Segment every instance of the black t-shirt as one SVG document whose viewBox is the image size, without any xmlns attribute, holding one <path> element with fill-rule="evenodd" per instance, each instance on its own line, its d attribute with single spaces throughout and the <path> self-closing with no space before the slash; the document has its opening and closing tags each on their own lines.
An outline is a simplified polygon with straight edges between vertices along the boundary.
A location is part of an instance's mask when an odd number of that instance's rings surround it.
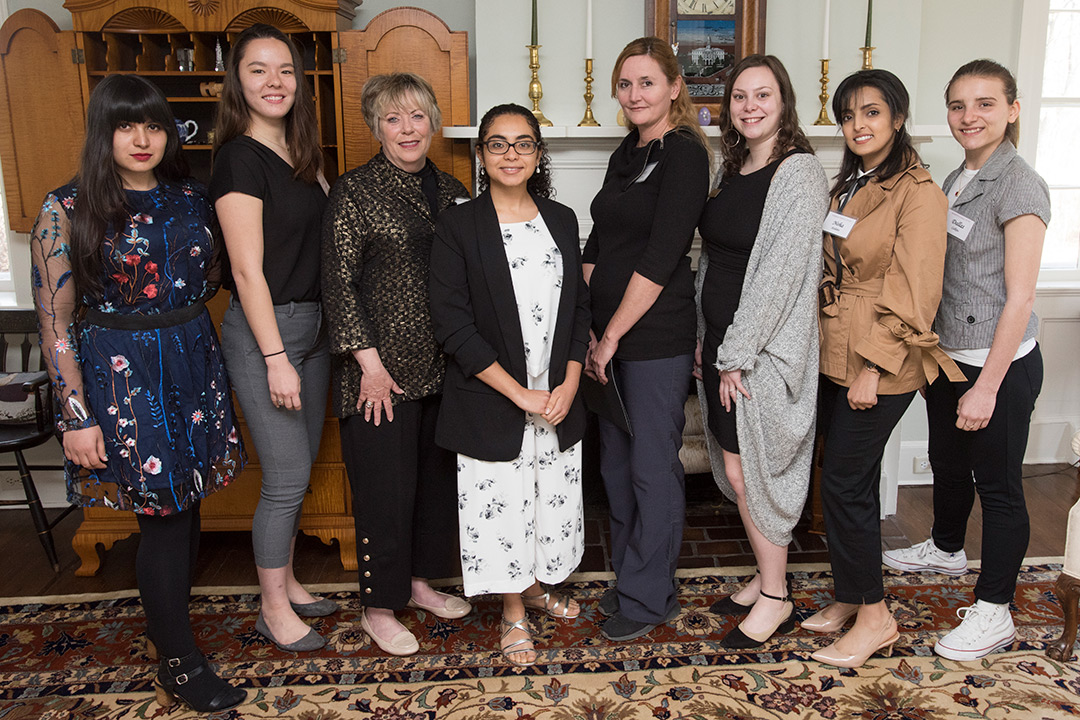
<svg viewBox="0 0 1080 720">
<path fill-rule="evenodd" d="M 322 214 L 327 202 L 327 196 L 319 183 L 306 183 L 293 177 L 293 169 L 271 149 L 247 136 L 239 136 L 221 147 L 216 155 L 209 190 L 213 202 L 232 191 L 262 199 L 263 270 L 274 305 L 319 300 L 321 295 L 320 276 L 320 251 Z M 225 279 L 224 286 L 232 292 L 236 289 L 230 273 Z"/>
<path fill-rule="evenodd" d="M 709 159 L 706 149 L 686 130 L 674 130 L 642 147 L 637 147 L 638 133 L 633 130 L 611 157 L 603 185 L 591 204 L 594 227 L 583 253 L 583 262 L 596 264 L 589 283 L 594 327 L 598 338 L 616 312 L 634 272 L 663 287 L 654 304 L 621 339 L 615 357 L 624 360 L 647 360 L 671 357 L 693 352 L 696 340 L 696 313 L 689 253 L 698 221 L 709 190 Z"/>
</svg>

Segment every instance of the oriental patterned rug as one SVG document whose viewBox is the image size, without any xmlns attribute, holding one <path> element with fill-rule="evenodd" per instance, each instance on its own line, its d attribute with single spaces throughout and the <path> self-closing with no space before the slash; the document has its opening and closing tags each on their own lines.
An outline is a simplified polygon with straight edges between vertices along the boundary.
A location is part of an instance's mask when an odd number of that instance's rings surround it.
<svg viewBox="0 0 1080 720">
<path fill-rule="evenodd" d="M 247 703 L 233 710 L 203 717 L 179 705 L 166 712 L 154 703 L 151 683 L 156 669 L 146 656 L 141 606 L 131 594 L 0 600 L 0 720 L 118 720 L 122 718 L 172 718 L 337 720 L 347 718 L 382 720 L 567 720 L 811 718 L 857 718 L 863 720 L 937 720 L 941 718 L 1064 718 L 1080 717 L 1080 664 L 1052 662 L 1042 651 L 1061 634 L 1061 609 L 1052 589 L 1061 565 L 1050 562 L 1025 566 L 1013 611 L 1019 638 L 1009 651 L 962 664 L 933 656 L 933 641 L 955 624 L 955 610 L 970 603 L 975 571 L 960 577 L 886 574 L 887 598 L 901 625 L 901 639 L 892 658 L 875 657 L 856 671 L 818 665 L 808 655 L 832 639 L 798 630 L 752 651 L 727 652 L 716 643 L 736 622 L 706 612 L 713 600 L 737 587 L 740 576 L 694 572 L 680 578 L 681 616 L 642 639 L 620 645 L 601 637 L 595 602 L 609 584 L 606 578 L 585 575 L 564 587 L 583 602 L 582 617 L 570 623 L 532 615 L 540 657 L 536 666 L 524 670 L 507 664 L 495 649 L 499 616 L 498 599 L 482 598 L 469 618 L 445 622 L 422 611 L 407 611 L 402 618 L 421 641 L 422 654 L 405 659 L 382 656 L 359 627 L 359 594 L 348 588 L 322 588 L 342 605 L 342 611 L 313 625 L 330 641 L 319 653 L 298 655 L 281 652 L 253 631 L 258 598 L 244 589 L 201 588 L 193 603 L 194 624 L 201 647 L 224 675 L 249 691 Z M 806 617 L 832 596 L 828 571 L 809 566 L 795 569 L 793 583 L 799 616 Z"/>
</svg>

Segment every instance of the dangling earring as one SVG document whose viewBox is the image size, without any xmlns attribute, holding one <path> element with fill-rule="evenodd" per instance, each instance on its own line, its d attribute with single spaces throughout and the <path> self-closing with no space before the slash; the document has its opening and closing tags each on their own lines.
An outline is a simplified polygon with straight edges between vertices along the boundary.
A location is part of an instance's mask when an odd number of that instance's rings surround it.
<svg viewBox="0 0 1080 720">
<path fill-rule="evenodd" d="M 741 140 L 742 139 L 738 132 L 733 129 L 735 128 L 730 128 L 722 135 L 722 141 L 727 148 L 732 149 L 736 148 Z M 729 133 L 734 134 L 734 142 L 729 142 Z"/>
</svg>

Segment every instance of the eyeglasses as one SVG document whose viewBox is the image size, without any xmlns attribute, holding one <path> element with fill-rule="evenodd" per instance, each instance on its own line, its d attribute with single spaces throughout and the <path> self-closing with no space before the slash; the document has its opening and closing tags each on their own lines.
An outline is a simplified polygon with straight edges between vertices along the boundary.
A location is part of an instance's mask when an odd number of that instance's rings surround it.
<svg viewBox="0 0 1080 720">
<path fill-rule="evenodd" d="M 518 155 L 531 155 L 536 151 L 538 144 L 535 140 L 521 140 L 511 143 L 505 140 L 497 139 L 480 143 L 485 146 L 490 153 L 499 155 L 506 154 L 512 145 Z"/>
</svg>

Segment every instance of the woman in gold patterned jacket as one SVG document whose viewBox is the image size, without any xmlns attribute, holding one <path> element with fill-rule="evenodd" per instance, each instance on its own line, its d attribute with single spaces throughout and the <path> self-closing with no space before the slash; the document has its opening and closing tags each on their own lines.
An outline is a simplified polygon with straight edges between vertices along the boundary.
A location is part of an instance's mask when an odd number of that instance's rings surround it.
<svg viewBox="0 0 1080 720">
<path fill-rule="evenodd" d="M 437 214 L 459 198 L 468 198 L 467 189 L 454 177 L 437 169 L 427 156 L 433 134 L 440 129 L 441 115 L 429 82 L 408 72 L 374 76 L 365 83 L 361 98 L 364 119 L 383 148 L 368 163 L 345 174 L 335 183 L 324 219 L 322 271 L 324 305 L 332 356 L 332 402 L 340 423 L 342 453 L 352 489 L 361 594 L 365 607 L 360 623 L 373 641 L 389 655 L 410 655 L 419 650 L 418 640 L 394 615 L 408 605 L 447 619 L 462 617 L 472 609 L 465 600 L 432 590 L 427 578 L 445 576 L 455 567 L 456 511 L 456 470 L 454 454 L 437 447 L 434 439 L 446 361 L 433 335 L 428 298 L 429 259 Z"/>
</svg>

